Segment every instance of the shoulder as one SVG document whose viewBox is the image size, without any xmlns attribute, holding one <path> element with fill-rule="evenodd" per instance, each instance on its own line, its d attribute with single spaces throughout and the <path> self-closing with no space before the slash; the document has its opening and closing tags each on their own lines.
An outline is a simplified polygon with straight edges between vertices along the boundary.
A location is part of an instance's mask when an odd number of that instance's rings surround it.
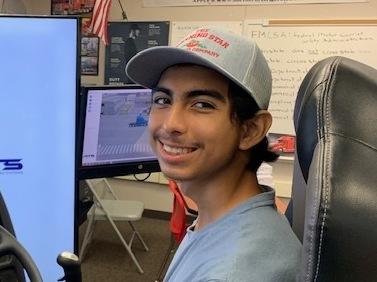
<svg viewBox="0 0 377 282">
<path fill-rule="evenodd" d="M 294 233 L 285 216 L 276 211 L 272 206 L 266 206 L 253 210 L 252 215 L 249 213 L 242 214 L 239 220 L 239 226 L 236 228 L 238 236 L 238 241 L 242 244 L 238 247 L 241 249 L 252 249 L 253 253 L 260 250 L 264 252 L 265 256 L 277 257 L 277 260 L 284 259 L 284 257 L 288 258 L 291 256 L 298 258 L 301 251 L 301 244 L 297 237 Z"/>
<path fill-rule="evenodd" d="M 266 206 L 253 210 L 253 215 L 247 214 L 242 215 L 241 223 L 237 229 L 238 237 L 236 241 L 237 247 L 237 251 L 235 255 L 234 265 L 230 270 L 231 281 L 294 281 L 299 269 L 301 258 L 301 244 L 293 232 L 288 222 L 283 215 L 279 214 L 276 210 L 271 207 Z"/>
</svg>

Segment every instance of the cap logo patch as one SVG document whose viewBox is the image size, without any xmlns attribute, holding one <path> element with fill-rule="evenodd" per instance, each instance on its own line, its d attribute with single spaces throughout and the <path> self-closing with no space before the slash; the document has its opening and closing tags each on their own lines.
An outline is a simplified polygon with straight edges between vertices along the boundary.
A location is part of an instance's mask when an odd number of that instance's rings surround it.
<svg viewBox="0 0 377 282">
<path fill-rule="evenodd" d="M 228 48 L 231 44 L 226 41 L 219 36 L 215 34 L 211 33 L 209 29 L 200 29 L 186 37 L 180 42 L 179 42 L 177 46 L 185 47 L 189 50 L 193 52 L 203 53 L 212 57 L 216 58 L 220 56 L 220 54 L 213 50 L 209 50 L 207 46 L 202 41 L 207 41 L 211 46 L 214 42 L 218 47 L 222 47 L 224 49 Z"/>
<path fill-rule="evenodd" d="M 207 47 L 202 44 L 199 44 L 201 43 L 197 40 L 192 40 L 186 44 L 184 45 L 189 48 L 199 47 L 205 49 L 207 49 Z"/>
</svg>

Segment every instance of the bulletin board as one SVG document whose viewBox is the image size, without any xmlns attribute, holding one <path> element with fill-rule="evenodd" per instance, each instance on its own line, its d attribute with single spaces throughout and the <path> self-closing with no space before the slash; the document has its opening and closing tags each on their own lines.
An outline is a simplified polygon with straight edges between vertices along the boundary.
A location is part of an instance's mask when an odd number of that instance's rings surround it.
<svg viewBox="0 0 377 282">
<path fill-rule="evenodd" d="M 243 35 L 257 42 L 264 54 L 272 71 L 273 83 L 272 95 L 269 110 L 273 116 L 273 123 L 270 133 L 294 134 L 293 119 L 294 104 L 299 87 L 306 73 L 318 61 L 331 56 L 344 56 L 377 68 L 377 19 L 369 20 L 276 20 L 258 21 L 252 20 L 244 22 Z"/>
</svg>

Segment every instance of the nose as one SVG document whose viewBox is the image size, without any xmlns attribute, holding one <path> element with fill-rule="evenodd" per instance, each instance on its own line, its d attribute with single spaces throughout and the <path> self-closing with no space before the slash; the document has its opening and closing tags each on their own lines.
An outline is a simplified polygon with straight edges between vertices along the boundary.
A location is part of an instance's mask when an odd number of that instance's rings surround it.
<svg viewBox="0 0 377 282">
<path fill-rule="evenodd" d="M 185 133 L 187 127 L 186 118 L 186 116 L 183 107 L 179 105 L 172 105 L 166 113 L 164 120 L 163 127 L 166 132 L 173 134 L 181 134 Z"/>
</svg>

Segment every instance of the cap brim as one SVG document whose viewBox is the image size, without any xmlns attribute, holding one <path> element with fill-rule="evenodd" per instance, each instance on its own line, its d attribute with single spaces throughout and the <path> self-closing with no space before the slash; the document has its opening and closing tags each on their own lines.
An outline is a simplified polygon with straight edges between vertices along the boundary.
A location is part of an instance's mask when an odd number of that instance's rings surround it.
<svg viewBox="0 0 377 282">
<path fill-rule="evenodd" d="M 202 57 L 194 53 L 180 48 L 163 46 L 159 46 L 147 49 L 140 52 L 131 59 L 126 66 L 126 73 L 128 77 L 136 83 L 148 88 L 152 88 L 157 85 L 162 73 L 168 68 L 174 65 L 181 64 L 194 64 L 210 68 L 222 74 L 232 80 L 236 80 L 232 76 L 221 68 Z"/>
</svg>

